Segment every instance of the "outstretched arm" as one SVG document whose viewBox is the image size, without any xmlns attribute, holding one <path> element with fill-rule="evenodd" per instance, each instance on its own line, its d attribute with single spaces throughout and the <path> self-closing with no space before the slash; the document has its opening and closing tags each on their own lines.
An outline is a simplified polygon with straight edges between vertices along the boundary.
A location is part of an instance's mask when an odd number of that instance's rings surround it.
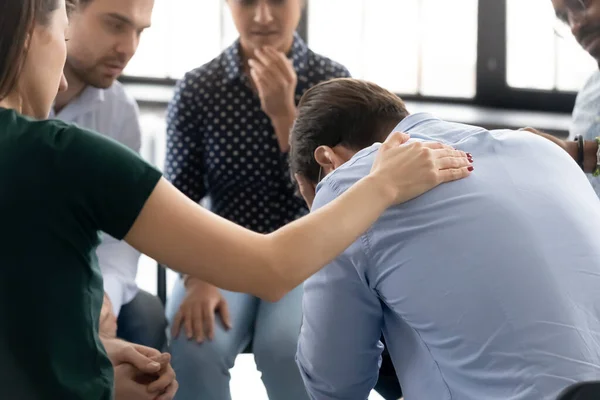
<svg viewBox="0 0 600 400">
<path fill-rule="evenodd" d="M 268 235 L 253 233 L 213 214 L 194 203 L 163 179 L 158 183 L 126 237 L 127 241 L 141 251 L 181 272 L 195 276 L 225 289 L 250 293 L 271 301 L 276 301 L 336 257 L 373 223 L 391 205 L 409 200 L 444 182 L 465 177 L 469 174 L 470 163 L 465 154 L 434 143 L 416 143 L 401 145 L 408 138 L 399 134 L 393 135 L 382 145 L 371 174 L 361 180 L 336 200 L 318 211 L 296 221 Z"/>
</svg>

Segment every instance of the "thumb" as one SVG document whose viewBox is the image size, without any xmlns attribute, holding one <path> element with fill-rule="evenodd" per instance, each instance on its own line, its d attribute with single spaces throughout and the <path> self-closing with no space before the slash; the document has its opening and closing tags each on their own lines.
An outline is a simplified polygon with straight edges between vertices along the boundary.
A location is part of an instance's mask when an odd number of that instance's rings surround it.
<svg viewBox="0 0 600 400">
<path fill-rule="evenodd" d="M 130 346 L 125 349 L 123 353 L 124 353 L 121 361 L 132 365 L 141 372 L 149 374 L 155 373 L 159 371 L 161 367 L 160 363 L 150 358 L 136 350 L 134 347 Z"/>
<path fill-rule="evenodd" d="M 386 139 L 384 143 L 388 146 L 393 147 L 399 146 L 405 143 L 410 139 L 410 135 L 405 133 L 396 131 L 389 135 Z"/>
</svg>

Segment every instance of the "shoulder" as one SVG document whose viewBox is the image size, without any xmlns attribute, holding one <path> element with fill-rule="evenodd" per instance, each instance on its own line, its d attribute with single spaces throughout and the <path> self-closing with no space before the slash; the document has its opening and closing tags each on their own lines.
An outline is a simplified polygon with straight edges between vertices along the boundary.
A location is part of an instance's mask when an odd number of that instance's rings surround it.
<svg viewBox="0 0 600 400">
<path fill-rule="evenodd" d="M 308 70 L 325 79 L 329 79 L 345 77 L 351 77 L 350 73 L 346 67 L 339 63 L 329 58 L 319 54 L 309 49 L 308 50 L 308 55 L 307 59 L 308 63 Z"/>
<path fill-rule="evenodd" d="M 213 93 L 218 89 L 224 78 L 223 54 L 199 67 L 189 71 L 177 82 L 174 95 L 169 104 L 169 108 L 176 110 L 190 106 L 198 106 L 210 99 Z"/>
<path fill-rule="evenodd" d="M 36 120 L 20 114 L 13 110 L 8 110 L 0 109 L 0 129 L 4 131 L 2 139 L 8 143 L 14 143 L 18 145 L 34 145 L 52 144 L 65 131 L 72 129 L 81 129 L 76 126 L 67 123 L 57 119 L 40 120 Z"/>
<path fill-rule="evenodd" d="M 584 84 L 581 90 L 583 92 L 585 92 L 591 90 L 597 90 L 600 85 L 600 70 L 595 70 L 589 77 Z"/>
<path fill-rule="evenodd" d="M 104 99 L 97 112 L 101 114 L 96 126 L 87 126 L 137 151 L 139 150 L 141 140 L 140 115 L 139 107 L 135 99 L 127 92 L 125 86 L 116 80 L 110 87 L 104 90 Z"/>
<path fill-rule="evenodd" d="M 600 99 L 600 70 L 597 70 L 591 75 L 580 90 L 577 95 L 575 106 L 575 112 L 582 108 L 589 106 L 591 103 L 596 107 Z"/>
<path fill-rule="evenodd" d="M 19 114 L 13 111 L 2 110 L 0 114 L 0 129 L 5 132 L 8 146 L 13 152 L 28 154 L 28 159 L 42 162 L 48 161 L 44 154 L 54 157 L 58 163 L 65 154 L 74 153 L 80 153 L 82 143 L 89 143 L 93 147 L 100 143 L 110 141 L 101 135 L 78 126 L 54 119 L 48 120 L 35 120 Z"/>
<path fill-rule="evenodd" d="M 220 83 L 224 78 L 224 76 L 226 65 L 225 53 L 222 53 L 211 61 L 186 73 L 182 79 L 178 83 L 178 88 L 197 91 L 201 89 L 206 90 L 211 90 L 215 88 L 217 83 Z"/>
<path fill-rule="evenodd" d="M 125 87 L 119 81 L 115 81 L 110 87 L 104 90 L 104 94 L 105 102 L 113 107 L 118 109 L 118 111 L 124 114 L 133 114 L 137 118 L 139 113 L 139 109 L 138 105 L 136 101 L 131 94 L 127 92 Z"/>
<path fill-rule="evenodd" d="M 139 143 L 141 134 L 139 125 L 140 111 L 137 102 L 120 82 L 116 81 L 108 88 L 103 89 L 103 101 L 95 108 L 96 122 L 94 125 L 83 124 L 86 128 L 90 128 L 127 145 L 133 148 L 139 148 Z"/>
<path fill-rule="evenodd" d="M 369 174 L 378 151 L 381 144 L 377 143 L 360 151 L 353 156 L 350 160 L 343 164 L 324 179 L 327 182 L 336 189 L 339 193 L 343 193 L 358 181 Z"/>
</svg>

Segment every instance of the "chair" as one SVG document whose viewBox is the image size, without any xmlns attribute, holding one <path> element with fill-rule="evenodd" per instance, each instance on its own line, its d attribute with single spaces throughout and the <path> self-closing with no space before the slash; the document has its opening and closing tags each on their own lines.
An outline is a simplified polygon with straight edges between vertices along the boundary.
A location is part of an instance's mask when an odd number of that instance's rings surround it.
<svg viewBox="0 0 600 400">
<path fill-rule="evenodd" d="M 561 392 L 557 398 L 557 400 L 596 400 L 600 399 L 600 381 L 590 381 L 586 382 L 580 382 L 572 385 L 568 387 Z"/>
<path fill-rule="evenodd" d="M 161 301 L 164 307 L 166 304 L 167 296 L 167 292 L 166 288 L 167 284 L 166 279 L 166 268 L 158 262 L 157 267 L 157 296 Z"/>
</svg>

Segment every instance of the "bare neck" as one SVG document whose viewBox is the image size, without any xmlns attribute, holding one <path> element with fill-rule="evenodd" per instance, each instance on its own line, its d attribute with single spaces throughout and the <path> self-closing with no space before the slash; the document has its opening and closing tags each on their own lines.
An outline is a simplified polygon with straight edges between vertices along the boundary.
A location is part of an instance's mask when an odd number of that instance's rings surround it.
<svg viewBox="0 0 600 400">
<path fill-rule="evenodd" d="M 11 93 L 1 100 L 0 101 L 0 108 L 9 109 L 14 110 L 20 113 L 23 113 L 23 106 L 21 98 L 15 93 Z"/>
</svg>

